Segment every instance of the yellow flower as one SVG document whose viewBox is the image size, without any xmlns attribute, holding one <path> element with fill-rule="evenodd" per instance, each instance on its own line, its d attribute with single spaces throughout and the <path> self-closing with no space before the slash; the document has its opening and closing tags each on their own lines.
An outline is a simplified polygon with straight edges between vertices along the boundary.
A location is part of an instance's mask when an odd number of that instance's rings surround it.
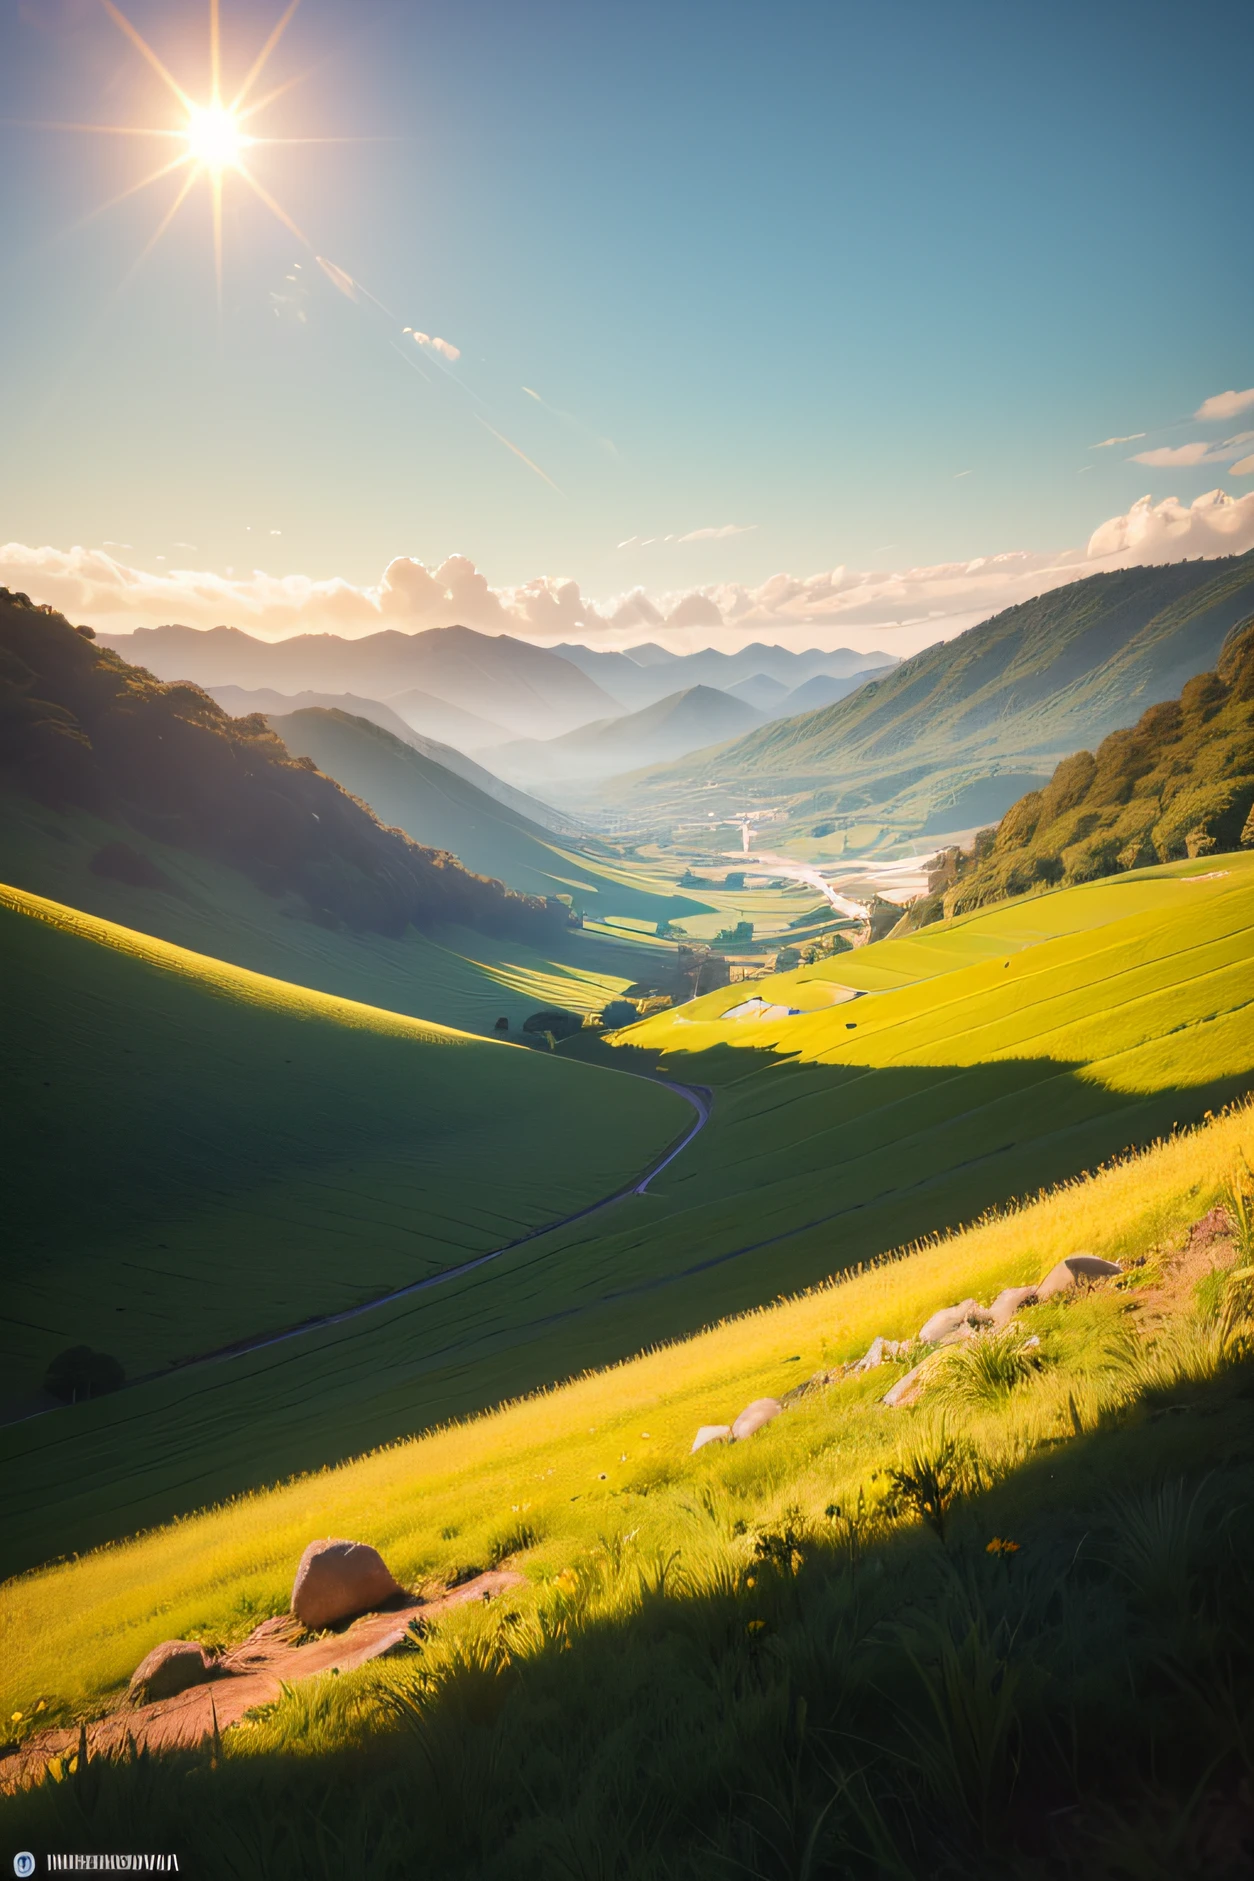
<svg viewBox="0 0 1254 1881">
<path fill-rule="evenodd" d="M 761 1619 L 752 1619 L 747 1624 L 746 1630 L 749 1635 L 756 1635 L 765 1630 L 766 1622 Z"/>
<path fill-rule="evenodd" d="M 11 1722 L 16 1723 L 22 1721 L 24 1714 L 19 1710 L 13 1712 L 11 1715 Z"/>
<path fill-rule="evenodd" d="M 1012 1540 L 994 1537 L 986 1547 L 986 1552 L 993 1555 L 1012 1555 L 1020 1550 L 1020 1544 Z"/>
</svg>

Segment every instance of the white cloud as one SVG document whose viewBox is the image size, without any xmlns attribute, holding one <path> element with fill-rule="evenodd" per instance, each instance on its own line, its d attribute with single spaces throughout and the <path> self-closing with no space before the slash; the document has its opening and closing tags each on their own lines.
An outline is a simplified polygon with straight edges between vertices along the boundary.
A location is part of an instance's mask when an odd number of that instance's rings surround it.
<svg viewBox="0 0 1254 1881">
<path fill-rule="evenodd" d="M 1240 392 L 1232 390 L 1207 398 L 1194 415 L 1199 420 L 1223 420 L 1235 417 L 1254 406 L 1254 387 Z"/>
<path fill-rule="evenodd" d="M 708 540 L 722 540 L 753 531 L 757 524 L 739 525 L 730 523 L 722 526 L 701 528 L 687 532 L 676 539 L 681 543 Z"/>
<path fill-rule="evenodd" d="M 1240 448 L 1253 434 L 1246 431 L 1215 445 L 1197 441 L 1176 447 L 1160 447 L 1135 455 L 1130 461 L 1153 467 L 1174 468 L 1223 464 L 1238 454 Z"/>
<path fill-rule="evenodd" d="M 1254 474 L 1254 453 L 1231 465 L 1229 475 L 1242 476 Z"/>
<path fill-rule="evenodd" d="M 1114 436 L 1101 441 L 1089 448 L 1093 450 L 1110 448 L 1129 441 L 1136 441 L 1147 436 L 1144 432 L 1122 436 Z"/>
<path fill-rule="evenodd" d="M 414 339 L 415 343 L 453 362 L 459 359 L 461 355 L 460 349 L 451 343 L 437 336 L 432 336 L 406 326 L 402 331 Z"/>
<path fill-rule="evenodd" d="M 1085 547 L 1051 552 L 1014 551 L 947 564 L 856 570 L 843 565 L 805 577 L 779 572 L 757 585 L 718 583 L 660 593 L 636 590 L 591 601 L 572 578 L 548 575 L 512 588 L 494 588 L 468 558 L 453 555 L 433 569 L 410 557 L 395 558 L 372 587 L 294 574 L 137 569 L 104 550 L 0 545 L 0 582 L 107 632 L 177 621 L 202 628 L 227 623 L 272 640 L 297 632 L 333 632 L 352 637 L 389 628 L 410 631 L 455 624 L 547 642 L 573 639 L 614 646 L 656 636 L 679 649 L 713 640 L 730 650 L 770 632 L 797 644 L 882 646 L 901 653 L 948 637 L 1002 609 L 1101 569 L 1238 553 L 1254 548 L 1254 490 L 1236 499 L 1214 489 L 1187 505 L 1172 496 L 1156 504 L 1148 496 L 1096 528 Z M 1254 475 L 1254 458 L 1246 458 L 1233 472 Z"/>
</svg>

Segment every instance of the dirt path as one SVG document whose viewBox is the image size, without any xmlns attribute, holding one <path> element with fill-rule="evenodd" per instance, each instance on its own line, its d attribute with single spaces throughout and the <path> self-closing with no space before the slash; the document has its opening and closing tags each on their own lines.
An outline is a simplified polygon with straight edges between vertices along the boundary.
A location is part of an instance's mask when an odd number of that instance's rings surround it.
<svg viewBox="0 0 1254 1881">
<path fill-rule="evenodd" d="M 252 1709 L 278 1700 L 283 1685 L 333 1671 L 344 1672 L 402 1649 L 410 1624 L 475 1600 L 489 1600 L 521 1583 L 524 1577 L 512 1570 L 493 1570 L 427 1602 L 410 1595 L 355 1620 L 342 1629 L 308 1639 L 293 1616 L 281 1615 L 262 1623 L 244 1642 L 221 1656 L 212 1679 L 165 1700 L 139 1706 L 123 1704 L 87 1726 L 88 1755 L 122 1755 L 128 1746 L 161 1750 L 193 1747 L 237 1724 Z M 42 1733 L 0 1758 L 0 1791 L 10 1791 L 38 1780 L 51 1758 L 72 1753 L 79 1747 L 79 1728 L 60 1728 Z"/>
</svg>

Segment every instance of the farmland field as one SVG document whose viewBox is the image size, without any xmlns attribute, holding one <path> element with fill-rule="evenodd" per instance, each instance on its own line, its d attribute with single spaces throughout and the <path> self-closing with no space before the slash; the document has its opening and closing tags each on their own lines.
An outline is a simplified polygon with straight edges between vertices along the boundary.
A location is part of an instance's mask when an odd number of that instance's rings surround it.
<svg viewBox="0 0 1254 1881">
<path fill-rule="evenodd" d="M 539 1237 L 485 1269 L 352 1322 L 222 1364 L 173 1376 L 3 1432 L 5 1565 L 24 1566 L 69 1546 L 104 1540 L 216 1498 L 346 1456 L 680 1334 L 1029 1193 L 1212 1110 L 1254 1084 L 1254 857 L 1233 856 L 1026 900 L 824 967 L 827 976 L 881 973 L 892 990 L 782 1024 L 654 1019 L 619 1035 L 624 1060 L 652 1064 L 715 1090 L 712 1123 L 649 1189 L 596 1218 Z M 743 993 L 742 987 L 711 995 L 702 1008 L 721 1011 Z"/>
</svg>

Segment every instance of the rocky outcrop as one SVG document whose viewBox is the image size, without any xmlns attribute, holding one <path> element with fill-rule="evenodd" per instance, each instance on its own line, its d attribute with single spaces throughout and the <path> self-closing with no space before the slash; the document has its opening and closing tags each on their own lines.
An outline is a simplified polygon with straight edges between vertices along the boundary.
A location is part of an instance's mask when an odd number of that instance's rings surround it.
<svg viewBox="0 0 1254 1881">
<path fill-rule="evenodd" d="M 703 1425 L 698 1430 L 689 1453 L 694 1454 L 710 1443 L 725 1442 L 731 1438 L 731 1425 Z"/>
<path fill-rule="evenodd" d="M 377 1551 L 366 1544 L 342 1539 L 328 1539 L 311 1543 L 301 1556 L 291 1596 L 290 1610 L 309 1630 L 319 1630 L 373 1609 L 404 1593 Z"/>
<path fill-rule="evenodd" d="M 731 1428 L 732 1441 L 742 1441 L 751 1436 L 779 1415 L 783 1408 L 781 1402 L 775 1398 L 765 1397 L 753 1401 L 737 1416 Z"/>
</svg>

